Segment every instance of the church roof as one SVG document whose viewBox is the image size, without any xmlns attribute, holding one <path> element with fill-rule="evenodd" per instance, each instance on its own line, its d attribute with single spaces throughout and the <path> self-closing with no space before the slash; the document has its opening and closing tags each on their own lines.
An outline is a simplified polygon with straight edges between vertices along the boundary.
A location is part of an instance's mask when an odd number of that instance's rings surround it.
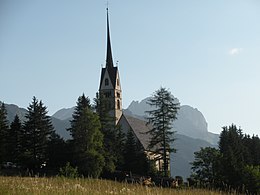
<svg viewBox="0 0 260 195">
<path fill-rule="evenodd" d="M 147 134 L 148 131 L 151 130 L 151 127 L 146 125 L 146 121 L 135 118 L 127 115 L 123 115 L 127 121 L 129 125 L 133 131 L 134 133 L 141 143 L 143 145 L 144 149 L 148 149 L 149 142 L 151 137 L 150 134 Z"/>
<path fill-rule="evenodd" d="M 111 81 L 114 88 L 116 87 L 116 80 L 118 71 L 118 67 L 113 67 L 109 68 L 105 67 L 106 68 L 102 68 L 101 75 L 100 83 L 100 87 L 101 89 L 102 81 L 103 81 L 106 70 L 108 70 L 108 73 Z"/>
</svg>

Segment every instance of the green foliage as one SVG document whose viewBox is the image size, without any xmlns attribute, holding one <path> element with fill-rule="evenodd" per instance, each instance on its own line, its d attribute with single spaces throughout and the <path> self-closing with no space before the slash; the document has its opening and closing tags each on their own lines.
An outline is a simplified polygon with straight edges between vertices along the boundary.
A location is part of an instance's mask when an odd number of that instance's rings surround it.
<svg viewBox="0 0 260 195">
<path fill-rule="evenodd" d="M 40 168 L 42 164 L 46 163 L 48 159 L 47 149 L 50 138 L 51 133 L 54 131 L 53 128 L 51 120 L 49 116 L 47 116 L 47 107 L 44 106 L 42 102 L 37 100 L 34 96 L 32 102 L 29 106 L 28 108 L 28 112 L 25 117 L 27 119 L 24 124 L 24 133 L 23 142 L 24 152 L 23 156 L 24 164 L 28 167 L 33 169 L 36 168 Z"/>
<path fill-rule="evenodd" d="M 79 177 L 78 171 L 77 167 L 73 168 L 75 167 L 72 167 L 70 163 L 68 161 L 65 166 L 60 168 L 59 172 L 59 176 L 69 178 L 75 178 Z"/>
<path fill-rule="evenodd" d="M 54 170 L 58 170 L 61 167 L 65 165 L 65 162 L 69 162 L 70 159 L 68 158 L 70 157 L 69 150 L 69 144 L 66 144 L 66 143 L 59 135 L 54 132 L 53 132 L 50 137 L 50 139 L 48 143 L 48 156 L 47 167 Z"/>
<path fill-rule="evenodd" d="M 4 103 L 1 103 L 0 101 L 0 163 L 1 163 L 5 160 L 7 153 L 7 149 L 8 133 L 9 129 L 7 119 L 7 112 Z"/>
<path fill-rule="evenodd" d="M 259 151 L 260 141 L 257 135 L 252 137 L 251 139 L 249 135 L 243 135 L 242 130 L 234 125 L 227 127 L 223 127 L 223 130 L 220 135 L 219 150 L 211 148 L 202 148 L 199 152 L 195 152 L 195 160 L 193 163 L 194 178 L 200 181 L 200 183 L 204 183 L 208 182 L 216 187 L 220 187 L 225 189 L 229 191 L 232 189 L 238 192 L 253 194 L 258 194 L 260 186 L 260 161 L 259 163 L 260 149 Z"/>
<path fill-rule="evenodd" d="M 149 163 L 143 148 L 141 144 L 137 139 L 133 133 L 133 132 L 129 130 L 127 134 L 127 137 L 125 145 L 124 156 L 125 161 L 124 166 L 124 170 L 130 171 L 130 172 L 142 175 L 147 175 L 147 174 L 149 170 Z"/>
<path fill-rule="evenodd" d="M 233 123 L 230 127 L 223 127 L 223 131 L 220 135 L 219 148 L 222 155 L 221 162 L 221 166 L 220 170 L 222 178 L 221 178 L 223 182 L 228 184 L 235 188 L 237 188 L 241 187 L 243 183 L 242 182 L 241 178 L 242 178 L 243 169 L 245 165 L 244 155 L 245 149 L 244 145 L 242 143 L 243 133 L 242 135 L 242 130 L 237 128 Z"/>
<path fill-rule="evenodd" d="M 104 137 L 103 145 L 104 149 L 105 167 L 104 165 L 103 175 L 106 175 L 112 173 L 117 169 L 121 169 L 124 162 L 123 157 L 124 144 L 125 140 L 125 136 L 122 131 L 120 126 L 115 126 L 115 118 L 110 116 L 109 112 L 110 110 L 109 104 L 109 100 L 107 98 L 106 99 L 102 93 L 100 94 L 97 93 L 95 100 L 95 108 L 97 113 L 98 113 L 101 125 L 101 132 L 103 133 Z"/>
<path fill-rule="evenodd" d="M 194 176 L 194 179 L 198 180 L 202 184 L 214 184 L 218 179 L 218 174 L 217 176 L 219 162 L 220 156 L 221 156 L 219 150 L 215 148 L 207 147 L 205 148 L 201 148 L 201 150 L 197 152 L 194 153 L 195 157 L 195 159 L 193 163 L 192 164 L 192 168 Z"/>
<path fill-rule="evenodd" d="M 75 165 L 77 165 L 80 172 L 86 176 L 98 177 L 102 170 L 104 165 L 103 148 L 103 135 L 100 130 L 101 126 L 98 115 L 91 110 L 90 100 L 83 95 L 78 98 L 77 105 L 73 114 L 73 118 L 71 122 L 71 128 L 67 130 L 71 131 L 72 139 L 73 151 L 74 161 Z"/>
<path fill-rule="evenodd" d="M 251 194 L 260 194 L 260 165 L 256 166 L 250 166 L 248 165 L 244 167 L 243 174 L 243 184 L 245 184 L 247 191 Z"/>
<path fill-rule="evenodd" d="M 19 163 L 21 155 L 22 155 L 22 139 L 24 132 L 22 128 L 22 124 L 18 116 L 17 114 L 10 126 L 10 129 L 8 139 L 8 160 L 9 161 L 17 163 Z"/>
<path fill-rule="evenodd" d="M 147 112 L 149 116 L 148 118 L 148 124 L 152 124 L 152 129 L 148 133 L 152 136 L 148 147 L 152 150 L 156 150 L 155 152 L 162 154 L 164 174 L 166 176 L 168 176 L 169 156 L 170 152 L 175 152 L 176 150 L 169 145 L 174 141 L 173 134 L 175 132 L 171 131 L 173 122 L 177 117 L 177 112 L 179 108 L 179 103 L 174 103 L 175 99 L 170 92 L 163 88 L 161 88 L 155 92 L 152 97 L 148 100 L 148 104 L 155 109 Z"/>
</svg>

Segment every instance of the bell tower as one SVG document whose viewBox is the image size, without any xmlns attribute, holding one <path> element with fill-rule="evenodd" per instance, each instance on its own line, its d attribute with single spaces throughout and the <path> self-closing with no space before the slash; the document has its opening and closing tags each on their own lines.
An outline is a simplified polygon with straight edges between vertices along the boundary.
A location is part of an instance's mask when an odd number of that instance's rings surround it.
<svg viewBox="0 0 260 195">
<path fill-rule="evenodd" d="M 103 95 L 106 99 L 109 105 L 110 110 L 109 113 L 111 116 L 115 118 L 115 124 L 117 124 L 122 114 L 122 93 L 120 79 L 119 74 L 118 67 L 113 65 L 113 61 L 111 44 L 110 37 L 109 24 L 108 7 L 107 9 L 107 46 L 106 61 L 106 65 L 101 71 L 101 77 L 100 82 L 99 93 Z"/>
</svg>

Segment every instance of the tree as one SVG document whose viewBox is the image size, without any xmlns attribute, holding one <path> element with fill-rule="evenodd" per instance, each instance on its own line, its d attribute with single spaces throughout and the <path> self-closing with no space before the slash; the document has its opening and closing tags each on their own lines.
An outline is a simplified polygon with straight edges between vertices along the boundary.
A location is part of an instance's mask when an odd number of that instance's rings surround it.
<svg viewBox="0 0 260 195">
<path fill-rule="evenodd" d="M 122 168 L 123 160 L 123 151 L 124 147 L 125 137 L 124 133 L 122 131 L 120 126 L 115 125 L 115 118 L 113 117 L 109 114 L 110 109 L 109 100 L 102 94 L 103 93 L 99 94 L 97 92 L 95 100 L 94 98 L 95 104 L 95 109 L 99 117 L 101 125 L 101 132 L 103 133 L 104 137 L 103 143 L 104 145 L 104 152 L 105 164 L 103 172 L 103 176 L 109 175 L 115 171 L 115 169 L 120 169 Z"/>
<path fill-rule="evenodd" d="M 152 129 L 147 132 L 151 135 L 151 139 L 148 147 L 153 150 L 154 148 L 156 153 L 160 153 L 162 155 L 164 176 L 168 176 L 169 158 L 171 152 L 177 151 L 169 145 L 174 141 L 173 134 L 175 133 L 171 130 L 173 121 L 177 119 L 177 112 L 179 108 L 179 103 L 175 103 L 175 99 L 176 100 L 172 94 L 164 88 L 161 88 L 154 93 L 152 97 L 148 100 L 148 104 L 155 109 L 147 112 L 149 116 L 148 118 L 148 124 L 152 124 Z"/>
<path fill-rule="evenodd" d="M 244 156 L 245 152 L 245 148 L 242 143 L 243 133 L 242 135 L 242 130 L 237 128 L 233 123 L 231 126 L 227 127 L 223 127 L 223 130 L 220 135 L 219 148 L 220 152 L 222 155 L 221 161 L 221 165 L 222 165 L 220 170 L 221 172 L 222 178 L 221 178 L 223 182 L 230 185 L 234 188 L 236 189 L 241 188 L 243 184 L 241 178 L 244 176 L 242 175 L 245 164 Z"/>
<path fill-rule="evenodd" d="M 9 157 L 8 161 L 9 161 L 13 162 L 18 163 L 22 154 L 22 139 L 23 133 L 22 124 L 18 116 L 19 115 L 15 115 L 15 117 L 13 121 L 10 126 L 10 129 L 8 137 L 8 151 Z"/>
<path fill-rule="evenodd" d="M 101 126 L 98 115 L 91 110 L 90 100 L 83 95 L 78 98 L 77 105 L 73 114 L 73 118 L 71 121 L 71 128 L 67 130 L 69 130 L 72 136 L 73 151 L 74 157 L 74 162 L 77 167 L 82 174 L 86 176 L 98 177 L 102 170 L 104 165 L 103 148 L 103 135 L 100 130 Z"/>
<path fill-rule="evenodd" d="M 48 110 L 47 112 L 47 107 L 43 105 L 42 101 L 38 101 L 34 96 L 31 104 L 30 104 L 28 108 L 28 112 L 25 117 L 26 117 L 26 121 L 24 123 L 24 128 L 25 134 L 23 140 L 24 138 L 24 149 L 25 147 L 24 156 L 24 162 L 27 167 L 34 169 L 39 169 L 44 164 L 48 161 L 48 150 L 47 152 L 48 144 L 49 139 L 50 141 L 50 136 L 54 130 L 51 120 L 49 116 L 47 116 Z"/>
<path fill-rule="evenodd" d="M 148 159 L 147 158 L 144 152 L 144 150 L 141 144 L 136 138 L 132 131 L 130 129 L 127 134 L 127 137 L 125 145 L 124 156 L 125 161 L 124 165 L 124 169 L 133 173 L 139 174 L 142 175 L 146 175 L 148 171 L 149 167 Z"/>
<path fill-rule="evenodd" d="M 1 163 L 6 160 L 7 150 L 8 132 L 9 128 L 7 120 L 7 112 L 5 106 L 5 104 L 0 102 L 0 163 Z"/>
<path fill-rule="evenodd" d="M 58 171 L 60 167 L 66 166 L 65 165 L 65 163 L 70 161 L 69 160 L 70 155 L 69 152 L 70 152 L 68 144 L 65 143 L 64 139 L 60 137 L 57 133 L 53 132 L 50 137 L 50 139 L 48 143 L 48 156 L 47 167 L 55 171 Z"/>
<path fill-rule="evenodd" d="M 197 180 L 199 180 L 201 184 L 212 184 L 216 183 L 218 179 L 218 174 L 217 176 L 218 170 L 219 161 L 220 157 L 220 153 L 218 149 L 209 147 L 204 147 L 206 148 L 201 148 L 200 151 L 194 153 L 195 159 L 193 163 L 192 164 L 192 169 L 194 174 L 194 178 Z"/>
<path fill-rule="evenodd" d="M 243 184 L 244 184 L 246 188 L 250 195 L 251 194 L 259 194 L 260 192 L 260 165 L 256 166 L 252 166 L 246 165 L 244 169 L 243 174 L 244 175 L 242 179 L 243 179 Z"/>
</svg>

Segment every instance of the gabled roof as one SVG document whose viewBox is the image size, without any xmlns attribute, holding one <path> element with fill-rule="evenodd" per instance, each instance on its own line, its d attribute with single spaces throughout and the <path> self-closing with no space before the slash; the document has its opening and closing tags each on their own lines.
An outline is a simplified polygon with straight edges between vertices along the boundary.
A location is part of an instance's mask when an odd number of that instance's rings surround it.
<svg viewBox="0 0 260 195">
<path fill-rule="evenodd" d="M 100 89 L 104 78 L 104 76 L 107 69 L 108 71 L 108 73 L 111 81 L 114 88 L 116 87 L 116 83 L 118 70 L 118 67 L 113 67 L 109 68 L 105 67 L 106 68 L 102 68 L 101 72 L 100 87 Z"/>
<path fill-rule="evenodd" d="M 139 140 L 143 146 L 145 150 L 148 149 L 149 142 L 151 137 L 149 133 L 148 135 L 147 133 L 150 129 L 151 131 L 151 127 L 146 125 L 146 121 L 141 120 L 130 116 L 124 115 L 123 115 L 136 136 Z"/>
</svg>

